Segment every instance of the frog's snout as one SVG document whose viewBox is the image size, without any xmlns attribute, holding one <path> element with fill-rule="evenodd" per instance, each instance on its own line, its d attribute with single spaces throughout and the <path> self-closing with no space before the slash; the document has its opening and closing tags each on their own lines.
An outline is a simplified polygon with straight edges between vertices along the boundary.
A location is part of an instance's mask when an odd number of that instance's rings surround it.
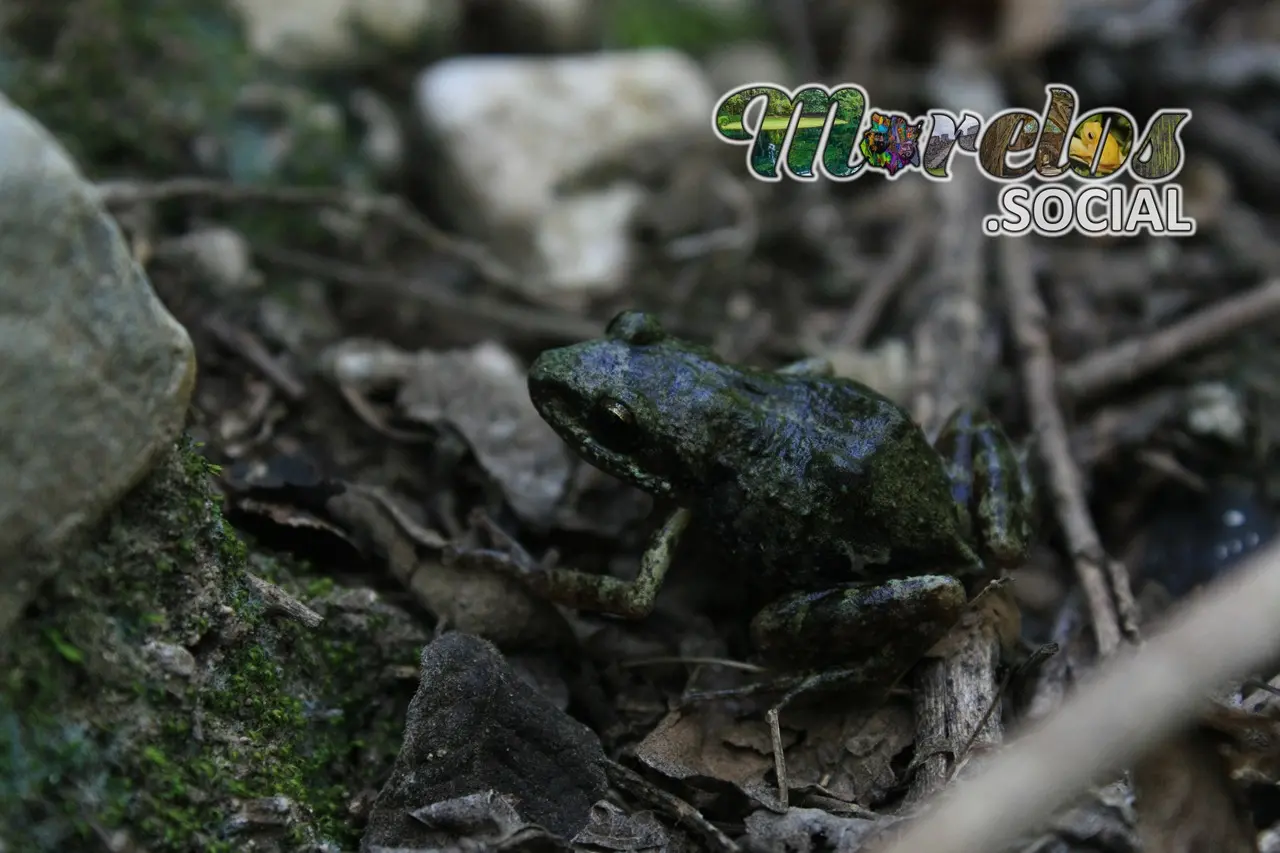
<svg viewBox="0 0 1280 853">
<path fill-rule="evenodd" d="M 545 362 L 543 357 L 539 357 L 530 368 L 527 378 L 527 384 L 529 395 L 535 406 L 541 411 L 545 402 L 554 399 L 564 401 L 570 394 L 569 389 L 554 368 Z"/>
<path fill-rule="evenodd" d="M 527 377 L 528 394 L 534 407 L 545 421 L 559 432 L 569 425 L 576 422 L 579 414 L 583 409 L 582 392 L 570 381 L 566 381 L 562 366 L 553 355 L 544 354 L 538 357 L 530 368 Z"/>
</svg>

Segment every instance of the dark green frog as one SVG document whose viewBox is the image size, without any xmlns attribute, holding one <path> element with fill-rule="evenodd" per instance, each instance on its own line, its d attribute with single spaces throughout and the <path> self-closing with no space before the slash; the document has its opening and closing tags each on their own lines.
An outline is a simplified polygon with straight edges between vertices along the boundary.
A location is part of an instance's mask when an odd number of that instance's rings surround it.
<svg viewBox="0 0 1280 853">
<path fill-rule="evenodd" d="M 640 618 L 651 612 L 677 540 L 689 522 L 713 536 L 763 608 L 751 623 L 752 639 L 762 656 L 777 667 L 805 674 L 793 679 L 792 694 L 827 681 L 863 684 L 892 683 L 954 625 L 968 602 L 964 579 L 1022 563 L 1031 537 L 1032 492 L 1021 460 L 998 425 L 981 412 L 960 410 L 946 423 L 935 448 L 903 408 L 865 385 L 835 377 L 812 361 L 773 372 L 728 365 L 711 351 L 666 334 L 653 316 L 633 311 L 617 315 L 602 338 L 542 353 L 527 378 L 531 399 L 543 418 L 590 464 L 681 507 L 658 532 L 634 581 L 558 569 L 530 573 L 527 579 L 562 604 Z"/>
</svg>

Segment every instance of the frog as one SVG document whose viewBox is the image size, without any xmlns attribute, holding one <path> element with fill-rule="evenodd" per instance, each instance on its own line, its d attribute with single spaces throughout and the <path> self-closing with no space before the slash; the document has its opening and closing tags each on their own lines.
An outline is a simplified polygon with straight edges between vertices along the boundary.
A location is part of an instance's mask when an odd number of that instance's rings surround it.
<svg viewBox="0 0 1280 853">
<path fill-rule="evenodd" d="M 751 645 L 769 667 L 789 674 L 762 686 L 785 694 L 769 712 L 781 801 L 787 802 L 777 715 L 795 696 L 826 686 L 889 686 L 919 661 L 961 619 L 975 582 L 1025 563 L 1034 532 L 1035 500 L 1024 449 L 1017 448 L 985 408 L 963 406 L 950 415 L 933 443 L 902 406 L 862 382 L 835 376 L 828 362 L 811 358 L 773 370 L 730 364 L 710 348 L 667 333 L 655 314 L 629 309 L 614 316 L 600 338 L 542 351 L 528 370 L 528 393 L 541 418 L 588 464 L 677 507 L 655 532 L 632 580 L 545 565 L 521 573 L 540 593 L 563 605 L 639 620 L 651 613 L 679 542 L 693 524 L 699 535 L 710 536 L 751 594 Z"/>
</svg>

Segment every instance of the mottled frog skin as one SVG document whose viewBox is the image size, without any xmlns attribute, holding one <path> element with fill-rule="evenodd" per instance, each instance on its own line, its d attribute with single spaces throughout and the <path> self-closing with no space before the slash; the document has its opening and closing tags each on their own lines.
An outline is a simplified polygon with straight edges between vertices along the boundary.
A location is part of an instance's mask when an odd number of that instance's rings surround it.
<svg viewBox="0 0 1280 853">
<path fill-rule="evenodd" d="M 561 603 L 638 618 L 651 611 L 675 542 L 691 519 L 697 534 L 712 536 L 761 603 L 771 601 L 751 624 L 756 647 L 771 661 L 804 668 L 851 660 L 885 656 L 883 669 L 902 670 L 904 659 L 925 652 L 957 620 L 967 600 L 962 578 L 1021 563 L 1031 536 L 1031 489 L 1020 459 L 999 427 L 981 411 L 960 410 L 947 422 L 936 449 L 903 408 L 864 384 L 826 375 L 808 363 L 770 372 L 727 364 L 707 348 L 667 335 L 653 316 L 632 310 L 616 316 L 600 339 L 546 351 L 532 365 L 528 380 L 530 396 L 541 416 L 591 465 L 683 508 L 658 533 L 634 582 L 564 570 L 537 573 L 533 582 Z"/>
</svg>

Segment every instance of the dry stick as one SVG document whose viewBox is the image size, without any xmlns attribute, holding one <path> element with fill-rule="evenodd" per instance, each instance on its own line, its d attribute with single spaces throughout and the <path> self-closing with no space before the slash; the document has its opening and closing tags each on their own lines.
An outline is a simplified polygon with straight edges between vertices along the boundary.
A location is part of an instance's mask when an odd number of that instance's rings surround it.
<svg viewBox="0 0 1280 853">
<path fill-rule="evenodd" d="M 1072 457 L 1066 426 L 1056 398 L 1055 368 L 1047 328 L 1047 311 L 1036 289 L 1027 241 L 1006 237 L 997 243 L 1010 320 L 1022 367 L 1023 381 L 1037 447 L 1046 468 L 1053 500 L 1092 619 L 1099 653 L 1103 656 L 1111 655 L 1119 646 L 1122 634 L 1121 623 L 1109 591 L 1110 561 L 1104 551 L 1085 502 L 1081 475 Z M 1126 578 L 1119 577 L 1116 585 L 1117 601 L 1133 602 Z"/>
<path fill-rule="evenodd" d="M 245 359 L 293 402 L 298 402 L 306 398 L 307 388 L 305 382 L 270 353 L 262 341 L 246 329 L 234 326 L 223 316 L 215 314 L 208 317 L 203 321 L 204 327 L 225 346 Z"/>
<path fill-rule="evenodd" d="M 1280 602 L 1280 546 L 1271 546 L 1182 606 L 1162 631 L 1140 647 L 1124 649 L 1055 713 L 997 756 L 981 775 L 956 787 L 953 795 L 942 799 L 936 810 L 921 819 L 884 853 L 984 853 L 1002 848 L 1041 823 L 1095 781 L 1128 766 L 1193 720 L 1215 688 L 1269 662 L 1280 652 L 1280 620 L 1274 617 Z"/>
<path fill-rule="evenodd" d="M 984 255 L 985 239 L 976 224 L 988 197 L 976 167 L 962 159 L 951 182 L 937 186 L 936 219 L 931 226 L 934 247 L 927 276 L 921 276 L 919 299 L 929 310 L 914 332 L 914 346 L 918 358 L 917 389 L 912 412 L 929 434 L 933 435 L 956 406 L 971 404 L 983 395 L 985 379 L 992 371 L 995 352 L 987 344 L 994 334 L 984 303 L 987 274 Z M 945 785 L 960 757 L 959 745 L 969 742 L 981 747 L 997 745 L 1003 737 L 999 711 L 987 716 L 998 695 L 997 669 L 1000 649 L 990 632 L 968 618 L 955 629 L 946 657 L 922 661 L 915 673 L 916 765 L 910 792 L 911 800 L 921 800 Z"/>
<path fill-rule="evenodd" d="M 916 212 L 907 217 L 906 227 L 876 276 L 863 289 L 850 312 L 842 330 L 835 340 L 835 346 L 850 349 L 859 349 L 864 345 L 882 314 L 885 307 L 896 292 L 917 260 L 932 231 L 927 220 Z"/>
<path fill-rule="evenodd" d="M 376 214 L 438 252 L 449 255 L 470 265 L 485 279 L 510 291 L 521 291 L 519 277 L 483 247 L 447 234 L 415 211 L 398 196 L 355 192 L 340 188 L 245 185 L 200 178 L 175 178 L 153 183 L 127 181 L 103 182 L 96 185 L 100 200 L 106 205 L 153 203 L 189 198 L 200 198 L 231 204 L 267 204 L 308 207 L 332 207 L 356 214 Z"/>
<path fill-rule="evenodd" d="M 700 837 L 710 851 L 717 853 L 739 853 L 741 848 L 690 804 L 660 789 L 629 768 L 606 759 L 605 768 L 611 784 L 626 791 L 650 807 L 663 813 Z"/>
<path fill-rule="evenodd" d="M 1117 385 L 1129 382 L 1162 367 L 1198 348 L 1221 340 L 1237 330 L 1280 314 L 1280 279 L 1273 279 L 1260 287 L 1217 303 L 1164 330 L 1129 340 L 1081 359 L 1064 369 L 1061 379 L 1062 392 L 1076 398 L 1089 396 Z"/>
<path fill-rule="evenodd" d="M 478 321 L 496 326 L 513 337 L 549 337 L 575 341 L 599 335 L 599 324 L 571 314 L 505 302 L 488 296 L 456 292 L 390 272 L 374 270 L 299 251 L 254 245 L 253 252 L 259 260 L 290 271 L 366 291 L 382 291 L 418 301 L 452 317 Z"/>
</svg>

